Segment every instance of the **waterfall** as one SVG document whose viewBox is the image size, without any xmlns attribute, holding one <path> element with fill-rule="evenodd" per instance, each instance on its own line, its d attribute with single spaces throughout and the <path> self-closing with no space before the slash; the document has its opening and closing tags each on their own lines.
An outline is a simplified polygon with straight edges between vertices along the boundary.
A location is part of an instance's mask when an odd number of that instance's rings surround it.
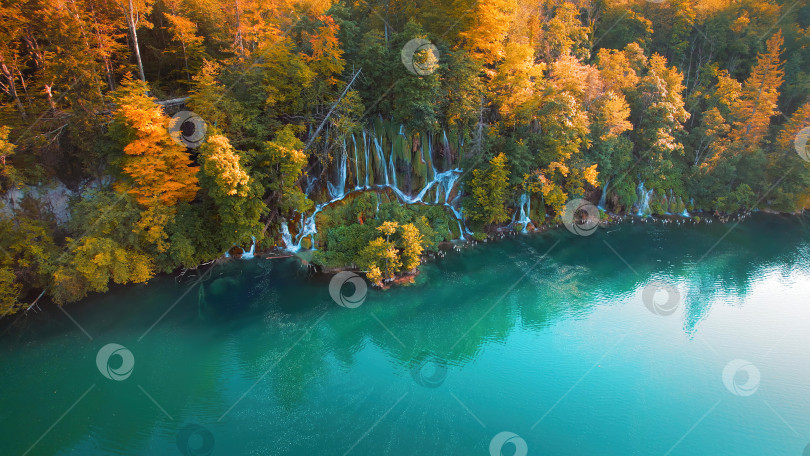
<svg viewBox="0 0 810 456">
<path fill-rule="evenodd" d="M 460 240 L 465 240 L 464 233 L 471 235 L 473 234 L 466 226 L 464 223 L 463 212 L 463 208 L 460 203 L 461 197 L 461 193 L 459 192 L 450 203 L 445 204 L 453 213 L 463 229 L 462 228 L 461 233 Z"/>
<path fill-rule="evenodd" d="M 669 195 L 666 199 L 667 204 L 665 210 L 667 214 L 671 214 L 673 209 L 677 206 L 676 205 L 672 189 L 669 189 Z"/>
<path fill-rule="evenodd" d="M 440 190 L 444 192 L 444 203 L 447 204 L 451 192 L 462 171 L 463 170 L 456 168 L 458 169 L 453 169 L 440 173 L 434 177 L 434 182 L 437 184 L 436 193 L 434 204 L 440 204 Z"/>
<path fill-rule="evenodd" d="M 394 143 L 392 140 L 391 149 L 391 153 L 389 158 L 390 174 L 392 176 L 392 180 L 391 185 L 397 188 L 397 176 L 395 164 L 394 159 Z"/>
<path fill-rule="evenodd" d="M 384 155 L 381 145 L 376 135 L 375 134 L 373 141 L 377 155 L 378 159 L 378 163 L 382 169 L 384 178 L 385 185 L 389 185 L 389 180 L 388 169 L 386 165 L 386 161 Z"/>
<path fill-rule="evenodd" d="M 315 184 L 319 179 L 316 177 L 307 176 L 307 180 L 306 178 L 307 183 L 304 192 L 306 195 L 310 195 L 312 189 Z"/>
<path fill-rule="evenodd" d="M 243 250 L 243 252 L 240 259 L 245 260 L 253 259 L 255 251 L 256 244 L 256 240 L 254 236 L 251 236 L 252 242 L 251 246 L 248 252 Z M 224 258 L 232 258 L 229 252 L 230 248 L 223 253 Z M 238 247 L 235 243 L 232 247 Z"/>
<path fill-rule="evenodd" d="M 355 189 L 360 189 L 360 180 L 359 167 L 357 149 L 356 137 L 352 133 L 352 138 L 354 153 L 355 180 L 356 184 Z"/>
<path fill-rule="evenodd" d="M 464 234 L 464 229 L 462 226 L 461 220 L 457 219 L 458 226 L 459 230 L 459 239 L 460 241 L 464 241 L 466 240 Z"/>
<path fill-rule="evenodd" d="M 337 169 L 331 170 L 330 178 L 326 179 L 326 188 L 330 200 L 317 205 L 311 213 L 302 214 L 298 223 L 296 236 L 292 236 L 287 223 L 283 222 L 281 228 L 282 239 L 286 249 L 293 252 L 300 251 L 303 239 L 317 233 L 316 220 L 317 214 L 328 206 L 345 198 L 353 193 L 390 189 L 402 204 L 423 204 L 442 205 L 449 208 L 455 217 L 459 226 L 461 240 L 465 239 L 465 234 L 471 234 L 464 224 L 463 214 L 460 205 L 460 194 L 449 200 L 463 171 L 459 168 L 450 167 L 444 171 L 437 170 L 433 157 L 432 135 L 427 135 L 419 145 L 420 157 L 425 166 L 424 184 L 414 195 L 406 189 L 400 189 L 395 154 L 395 143 L 397 135 L 406 135 L 404 125 L 400 125 L 397 134 L 391 141 L 389 157 L 385 156 L 384 149 L 388 147 L 385 126 L 374 129 L 362 129 L 362 151 L 358 150 L 358 139 L 352 134 L 353 154 L 349 154 L 347 140 L 344 139 L 342 152 L 332 165 Z M 347 189 L 348 171 L 352 158 L 355 173 L 354 186 Z M 307 195 L 314 195 L 318 192 L 310 192 L 315 180 L 307 180 Z M 449 142 L 446 132 L 442 131 L 441 140 L 449 151 Z M 364 160 L 364 170 L 360 170 L 360 160 Z M 429 193 L 435 190 L 435 195 Z M 361 171 L 365 177 L 361 178 Z"/>
<path fill-rule="evenodd" d="M 443 144 L 446 152 L 445 153 L 445 157 L 450 157 L 450 149 L 449 142 L 447 137 L 446 132 L 443 128 L 442 130 L 443 140 Z"/>
<path fill-rule="evenodd" d="M 348 158 L 345 149 L 338 160 L 338 175 L 336 183 L 334 185 L 330 182 L 327 182 L 327 186 L 331 199 L 342 198 L 345 194 L 345 190 L 347 174 L 347 164 Z M 344 143 L 344 150 L 345 148 L 345 141 Z"/>
<path fill-rule="evenodd" d="M 609 184 L 609 180 L 608 178 L 602 188 L 602 192 L 599 200 L 598 207 L 599 208 L 604 210 L 606 204 L 606 200 L 607 192 Z"/>
<path fill-rule="evenodd" d="M 531 223 L 530 215 L 531 205 L 530 207 L 531 199 L 528 193 L 522 193 L 519 201 L 520 209 L 519 207 L 520 218 L 513 223 L 518 223 L 523 225 L 522 230 L 524 233 L 528 231 L 527 228 L 528 224 Z"/>
<path fill-rule="evenodd" d="M 246 260 L 253 259 L 254 257 L 255 249 L 256 245 L 256 241 L 255 237 L 252 236 L 252 243 L 250 248 L 249 251 L 243 253 L 241 257 L 242 260 Z"/>
<path fill-rule="evenodd" d="M 648 215 L 650 210 L 649 207 L 650 198 L 651 198 L 654 190 L 652 189 L 645 191 L 644 183 L 643 181 L 637 186 L 637 191 L 639 198 L 639 207 L 637 215 L 642 216 Z"/>
<path fill-rule="evenodd" d="M 286 221 L 282 219 L 281 223 L 281 227 L 282 239 L 284 243 L 287 250 L 294 252 L 298 250 L 293 242 L 291 234 L 289 231 L 288 225 Z"/>
<path fill-rule="evenodd" d="M 367 130 L 363 129 L 363 144 L 364 148 L 365 170 L 365 188 L 369 188 L 369 166 L 370 160 L 369 153 L 369 149 L 366 137 L 366 131 Z"/>
</svg>

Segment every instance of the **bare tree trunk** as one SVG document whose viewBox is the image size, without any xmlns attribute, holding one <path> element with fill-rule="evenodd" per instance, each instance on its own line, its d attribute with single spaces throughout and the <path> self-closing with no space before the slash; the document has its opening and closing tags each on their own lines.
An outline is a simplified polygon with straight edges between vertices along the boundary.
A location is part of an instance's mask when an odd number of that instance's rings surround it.
<svg viewBox="0 0 810 456">
<path fill-rule="evenodd" d="M 337 105 L 343 98 L 346 94 L 357 77 L 361 73 L 362 69 L 361 67 L 353 76 L 349 82 L 336 102 L 332 106 L 319 126 L 313 134 L 304 149 L 304 151 L 308 150 L 332 113 Z"/>
<path fill-rule="evenodd" d="M 177 34 L 180 36 L 180 40 L 183 53 L 185 69 L 187 74 L 187 78 L 190 83 L 191 81 L 190 71 L 189 69 L 187 51 L 185 40 L 183 39 L 181 34 Z M 171 4 L 171 14 L 176 16 L 177 14 L 174 4 Z"/>
<path fill-rule="evenodd" d="M 139 47 L 136 29 L 137 21 L 135 14 L 132 0 L 128 0 L 129 8 L 126 15 L 127 19 L 127 24 L 133 40 L 133 46 L 138 66 L 140 79 L 144 82 L 146 82 Z"/>
<path fill-rule="evenodd" d="M 52 110 L 56 111 L 56 106 L 53 98 L 52 87 L 53 87 L 53 83 L 49 84 L 44 84 L 45 93 L 47 94 L 47 98 L 50 106 Z"/>
<path fill-rule="evenodd" d="M 9 69 L 5 62 L 0 59 L 0 72 L 6 79 L 8 83 L 4 84 L 0 83 L 0 86 L 4 92 L 8 94 L 13 100 L 23 118 L 27 117 L 25 109 L 19 97 L 17 90 L 15 77 L 11 69 Z"/>
</svg>

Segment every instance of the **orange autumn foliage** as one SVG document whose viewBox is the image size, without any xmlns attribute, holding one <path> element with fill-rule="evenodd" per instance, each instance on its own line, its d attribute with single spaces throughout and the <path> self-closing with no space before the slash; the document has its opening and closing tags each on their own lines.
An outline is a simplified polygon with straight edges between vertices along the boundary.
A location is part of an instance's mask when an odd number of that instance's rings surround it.
<svg viewBox="0 0 810 456">
<path fill-rule="evenodd" d="M 127 77 L 117 92 L 116 100 L 118 105 L 117 118 L 131 130 L 128 143 L 124 147 L 123 171 L 132 179 L 132 186 L 125 190 L 133 195 L 140 204 L 149 205 L 155 202 L 159 202 L 167 206 L 173 206 L 182 201 L 191 201 L 199 189 L 196 175 L 199 167 L 193 166 L 186 149 L 172 139 L 167 129 L 170 119 L 164 113 L 161 106 L 157 105 L 147 94 L 148 88 L 147 84 Z"/>
</svg>

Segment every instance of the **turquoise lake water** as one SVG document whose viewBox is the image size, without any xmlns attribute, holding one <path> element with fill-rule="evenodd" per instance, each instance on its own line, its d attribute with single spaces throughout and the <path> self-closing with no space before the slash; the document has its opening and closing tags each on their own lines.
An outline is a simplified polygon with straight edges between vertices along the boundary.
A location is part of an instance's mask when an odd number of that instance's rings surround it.
<svg viewBox="0 0 810 456">
<path fill-rule="evenodd" d="M 691 225 L 624 223 L 582 238 L 564 230 L 517 236 L 461 250 L 423 266 L 415 284 L 384 291 L 371 289 L 357 308 L 340 307 L 329 295 L 330 277 L 311 276 L 297 259 L 236 261 L 214 268 L 201 284 L 164 278 L 145 285 L 121 287 L 61 311 L 55 308 L 1 327 L 0 418 L 1 455 L 347 455 L 808 455 L 810 439 L 810 252 L 808 218 L 756 215 L 732 229 L 732 224 Z"/>
</svg>

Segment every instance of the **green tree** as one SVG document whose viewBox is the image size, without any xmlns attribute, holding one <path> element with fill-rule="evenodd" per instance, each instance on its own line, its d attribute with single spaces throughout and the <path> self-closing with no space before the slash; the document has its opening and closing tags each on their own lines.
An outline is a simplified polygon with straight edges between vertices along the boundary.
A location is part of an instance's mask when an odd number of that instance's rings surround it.
<svg viewBox="0 0 810 456">
<path fill-rule="evenodd" d="M 298 181 L 304 174 L 304 169 L 308 162 L 307 154 L 303 150 L 303 143 L 294 136 L 294 126 L 288 125 L 278 131 L 275 140 L 266 142 L 260 151 L 256 153 L 252 168 L 255 175 L 265 192 L 264 202 L 270 209 L 270 217 L 267 224 L 279 223 L 281 218 L 291 219 L 293 212 L 304 213 L 313 207 L 313 203 L 300 188 Z"/>
</svg>

